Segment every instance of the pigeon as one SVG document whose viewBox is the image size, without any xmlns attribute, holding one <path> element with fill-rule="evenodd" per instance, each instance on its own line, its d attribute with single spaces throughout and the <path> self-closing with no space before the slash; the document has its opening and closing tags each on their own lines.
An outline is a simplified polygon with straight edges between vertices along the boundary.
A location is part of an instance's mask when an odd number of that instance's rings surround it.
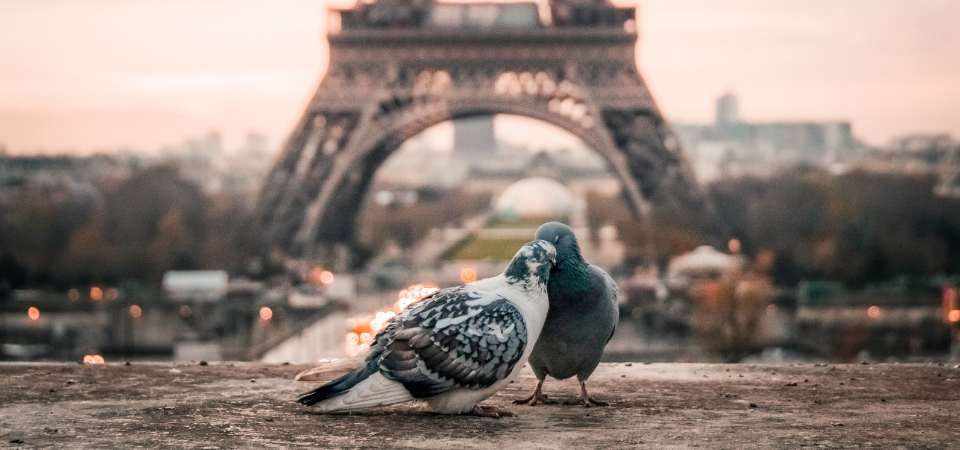
<svg viewBox="0 0 960 450">
<path fill-rule="evenodd" d="M 480 406 L 480 402 L 492 395 L 516 377 L 533 349 L 547 315 L 549 304 L 546 288 L 550 272 L 556 261 L 556 250 L 552 244 L 542 241 L 533 241 L 521 247 L 501 275 L 452 288 L 443 289 L 401 311 L 376 337 L 364 365 L 300 397 L 297 402 L 310 406 L 315 413 L 343 413 L 415 400 L 424 400 L 430 410 L 448 414 L 470 414 L 488 417 L 498 417 L 511 414 L 492 406 Z"/>
<path fill-rule="evenodd" d="M 549 277 L 548 288 L 550 307 L 544 327 L 528 360 L 539 382 L 530 397 L 513 402 L 517 404 L 556 404 L 541 392 L 546 375 L 561 380 L 576 375 L 580 385 L 580 399 L 571 403 L 587 406 L 607 406 L 607 403 L 591 399 L 584 384 L 599 364 L 604 348 L 611 338 L 619 320 L 618 289 L 614 281 L 604 270 L 589 264 L 582 258 L 576 238 L 571 228 L 559 222 L 549 222 L 540 226 L 534 237 L 554 244 L 557 251 L 557 262 Z"/>
</svg>

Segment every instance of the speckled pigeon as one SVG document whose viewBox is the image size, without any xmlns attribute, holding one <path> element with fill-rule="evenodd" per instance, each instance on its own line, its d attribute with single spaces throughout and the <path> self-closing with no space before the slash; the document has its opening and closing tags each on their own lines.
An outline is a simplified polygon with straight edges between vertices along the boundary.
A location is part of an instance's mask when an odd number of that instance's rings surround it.
<svg viewBox="0 0 960 450">
<path fill-rule="evenodd" d="M 312 406 L 312 411 L 319 413 L 347 412 L 421 399 L 434 411 L 450 414 L 470 413 L 494 418 L 507 413 L 491 406 L 480 406 L 479 402 L 489 397 L 515 378 L 526 361 L 540 333 L 549 307 L 546 289 L 549 274 L 555 263 L 556 251 L 552 244 L 542 241 L 533 241 L 520 249 L 502 274 L 458 287 L 441 290 L 404 310 L 390 321 L 387 327 L 377 335 L 363 366 L 302 396 L 297 402 Z"/>
<path fill-rule="evenodd" d="M 576 375 L 580 385 L 580 399 L 576 402 L 585 406 L 606 406 L 607 403 L 594 400 L 588 395 L 585 383 L 599 364 L 604 348 L 611 338 L 619 318 L 618 289 L 611 277 L 602 269 L 586 263 L 582 257 L 575 235 L 569 226 L 556 222 L 549 222 L 540 226 L 536 232 L 536 238 L 555 244 L 557 252 L 557 262 L 549 277 L 548 290 L 550 308 L 544 327 L 528 360 L 538 380 L 534 393 L 528 398 L 513 402 L 519 404 L 528 403 L 532 406 L 538 402 L 554 404 L 542 391 L 542 386 L 547 375 L 560 380 Z"/>
</svg>

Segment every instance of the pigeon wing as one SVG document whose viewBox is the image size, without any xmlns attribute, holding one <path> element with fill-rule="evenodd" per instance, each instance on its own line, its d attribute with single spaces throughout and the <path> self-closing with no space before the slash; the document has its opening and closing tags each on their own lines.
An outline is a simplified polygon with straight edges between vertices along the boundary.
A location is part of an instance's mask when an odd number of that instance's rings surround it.
<svg viewBox="0 0 960 450">
<path fill-rule="evenodd" d="M 606 341 L 608 343 L 612 338 L 619 320 L 619 289 L 616 283 L 608 273 L 599 267 L 591 265 L 591 269 L 596 273 L 599 274 L 604 286 L 602 290 L 603 300 L 609 304 L 610 317 L 613 327 Z"/>
<path fill-rule="evenodd" d="M 496 293 L 471 291 L 465 287 L 442 291 L 416 304 L 396 317 L 378 338 L 377 345 L 383 349 L 378 358 L 379 371 L 389 379 L 403 384 L 415 398 L 425 398 L 441 394 L 452 389 L 479 389 L 488 387 L 508 376 L 522 356 L 527 343 L 526 324 L 519 310 L 505 298 Z"/>
</svg>

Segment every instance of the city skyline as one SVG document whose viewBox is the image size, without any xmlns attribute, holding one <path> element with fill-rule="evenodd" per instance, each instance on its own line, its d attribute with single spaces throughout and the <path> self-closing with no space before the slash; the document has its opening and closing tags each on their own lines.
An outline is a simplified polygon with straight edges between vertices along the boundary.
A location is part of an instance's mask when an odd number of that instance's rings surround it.
<svg viewBox="0 0 960 450">
<path fill-rule="evenodd" d="M 324 9 L 350 6 L 352 2 L 305 0 L 277 3 L 209 1 L 198 4 L 182 1 L 129 3 L 94 0 L 79 4 L 56 0 L 27 3 L 0 0 L 0 58 L 6 62 L 0 69 L 0 143 L 13 153 L 111 150 L 124 147 L 152 151 L 216 129 L 223 133 L 225 148 L 237 148 L 249 131 L 267 134 L 274 149 L 287 137 L 327 67 Z M 705 0 L 641 0 L 638 10 L 639 25 L 638 66 L 667 118 L 678 123 L 712 123 L 715 99 L 729 90 L 738 94 L 744 121 L 845 120 L 852 122 L 854 135 L 876 145 L 909 133 L 960 133 L 960 51 L 960 31 L 950 21 L 960 13 L 960 3 L 938 0 L 912 2 L 852 0 L 840 3 L 816 0 L 801 4 L 737 0 L 719 4 Z M 502 126 L 521 129 L 530 125 L 520 121 Z"/>
</svg>

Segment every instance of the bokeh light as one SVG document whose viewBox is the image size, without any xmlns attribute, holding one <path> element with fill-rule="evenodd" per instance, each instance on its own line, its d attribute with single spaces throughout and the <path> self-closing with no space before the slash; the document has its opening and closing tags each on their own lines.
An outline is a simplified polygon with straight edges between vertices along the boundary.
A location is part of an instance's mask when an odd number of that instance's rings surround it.
<svg viewBox="0 0 960 450">
<path fill-rule="evenodd" d="M 739 253 L 741 250 L 741 244 L 740 240 L 736 239 L 730 239 L 728 243 L 728 248 L 731 254 L 732 253 Z"/>
<path fill-rule="evenodd" d="M 332 272 L 328 271 L 323 271 L 320 275 L 320 280 L 322 284 L 329 284 L 333 283 L 334 279 L 334 275 Z"/>
<path fill-rule="evenodd" d="M 464 268 L 461 272 L 461 279 L 464 284 L 470 283 L 477 280 L 477 275 L 475 270 L 471 268 Z"/>
<path fill-rule="evenodd" d="M 271 308 L 267 307 L 262 307 L 259 312 L 259 315 L 262 321 L 270 321 L 273 316 L 273 312 Z"/>
<path fill-rule="evenodd" d="M 103 292 L 101 288 L 97 287 L 92 287 L 90 290 L 90 296 L 91 300 L 96 301 L 101 301 L 103 298 Z"/>
<path fill-rule="evenodd" d="M 182 305 L 179 309 L 179 313 L 182 318 L 186 318 L 191 316 L 193 312 L 189 305 Z"/>
<path fill-rule="evenodd" d="M 948 314 L 948 320 L 951 322 L 960 322 L 960 310 L 951 310 Z"/>
<path fill-rule="evenodd" d="M 331 284 L 334 279 L 334 274 L 331 272 L 323 269 L 319 267 L 315 267 L 310 270 L 308 274 L 308 278 L 311 283 L 316 285 L 323 284 Z"/>
<path fill-rule="evenodd" d="M 34 307 L 30 307 L 28 310 L 28 316 L 30 320 L 34 320 L 35 321 L 39 319 L 40 317 L 40 313 L 38 308 Z"/>
<path fill-rule="evenodd" d="M 130 306 L 129 311 L 130 316 L 134 319 L 139 319 L 142 315 L 142 308 L 137 305 L 134 305 Z"/>
<path fill-rule="evenodd" d="M 67 294 L 68 298 L 71 302 L 74 302 L 79 301 L 80 297 L 80 292 L 76 289 L 70 289 Z"/>
<path fill-rule="evenodd" d="M 98 355 L 85 355 L 84 358 L 83 362 L 86 364 L 104 364 L 105 362 L 104 358 L 102 356 Z"/>
<path fill-rule="evenodd" d="M 867 309 L 867 314 L 870 318 L 875 319 L 879 318 L 880 314 L 880 308 L 877 306 L 872 306 Z"/>
<path fill-rule="evenodd" d="M 440 289 L 436 287 L 417 284 L 399 292 L 397 301 L 394 306 L 394 310 L 381 310 L 370 316 L 348 318 L 346 324 L 348 329 L 345 346 L 347 355 L 351 357 L 355 356 L 367 349 L 373 344 L 379 332 L 386 328 L 390 321 L 404 309 L 416 302 L 433 294 Z"/>
<path fill-rule="evenodd" d="M 432 286 L 424 286 L 419 284 L 409 287 L 408 289 L 400 291 L 398 300 L 395 306 L 395 310 L 399 312 L 422 299 L 427 297 L 438 291 L 439 288 Z"/>
<path fill-rule="evenodd" d="M 378 332 L 384 328 L 389 320 L 396 316 L 396 313 L 392 311 L 378 311 L 373 319 L 369 322 L 370 328 L 373 332 Z"/>
</svg>

